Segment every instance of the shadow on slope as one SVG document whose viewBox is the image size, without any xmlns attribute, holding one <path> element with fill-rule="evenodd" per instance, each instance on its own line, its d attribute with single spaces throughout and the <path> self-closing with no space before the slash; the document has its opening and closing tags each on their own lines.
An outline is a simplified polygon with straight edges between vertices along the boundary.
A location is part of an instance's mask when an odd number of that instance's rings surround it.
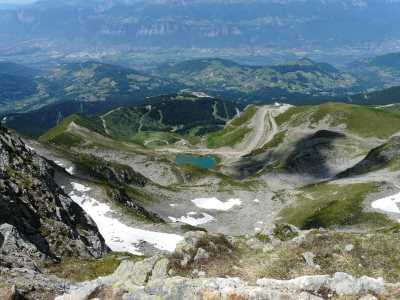
<svg viewBox="0 0 400 300">
<path fill-rule="evenodd" d="M 400 136 L 395 136 L 386 143 L 376 148 L 372 149 L 364 159 L 360 162 L 354 166 L 337 175 L 337 178 L 342 178 L 360 175 L 386 168 L 398 169 L 400 160 Z"/>
<path fill-rule="evenodd" d="M 242 179 L 254 175 L 263 170 L 270 168 L 286 172 L 290 174 L 296 174 L 305 175 L 321 179 L 332 177 L 337 174 L 337 169 L 343 168 L 342 166 L 345 162 L 345 158 L 342 157 L 341 145 L 337 145 L 337 140 L 347 140 L 345 134 L 327 130 L 321 130 L 309 135 L 305 136 L 296 143 L 288 155 L 286 154 L 288 150 L 282 151 L 273 151 L 280 145 L 275 145 L 271 148 L 260 154 L 246 156 L 232 167 L 237 177 Z"/>
<path fill-rule="evenodd" d="M 340 139 L 345 139 L 346 135 L 345 134 L 327 130 L 320 130 L 313 134 L 304 137 L 297 142 L 293 150 L 285 161 L 283 168 L 290 173 L 302 174 L 318 178 L 327 178 L 335 175 L 335 171 L 332 167 L 332 164 L 336 164 L 339 156 L 340 156 L 339 149 L 335 146 L 335 142 Z"/>
</svg>

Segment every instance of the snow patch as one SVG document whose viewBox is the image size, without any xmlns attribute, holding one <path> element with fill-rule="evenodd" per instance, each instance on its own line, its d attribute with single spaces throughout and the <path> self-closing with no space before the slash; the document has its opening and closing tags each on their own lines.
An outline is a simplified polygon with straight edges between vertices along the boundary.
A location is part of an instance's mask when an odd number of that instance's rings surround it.
<svg viewBox="0 0 400 300">
<path fill-rule="evenodd" d="M 187 224 L 194 226 L 198 226 L 199 225 L 208 223 L 215 220 L 215 218 L 211 215 L 204 213 L 190 212 L 186 215 L 188 216 L 183 216 L 179 218 L 169 217 L 169 219 L 173 222 L 179 222 Z"/>
<path fill-rule="evenodd" d="M 176 246 L 183 238 L 179 235 L 143 230 L 130 227 L 122 223 L 118 220 L 112 217 L 112 209 L 106 204 L 100 202 L 86 194 L 91 188 L 79 183 L 72 182 L 73 191 L 69 193 L 70 198 L 83 208 L 94 221 L 97 225 L 107 244 L 113 251 L 122 252 L 127 252 L 138 255 L 141 255 L 136 245 L 143 241 L 147 242 L 159 249 L 171 252 L 175 250 Z"/>
<path fill-rule="evenodd" d="M 91 188 L 79 183 L 72 182 L 71 184 L 74 190 L 81 193 L 89 192 L 91 189 Z"/>
<path fill-rule="evenodd" d="M 64 167 L 64 164 L 60 161 L 57 160 L 53 162 L 60 167 Z"/>
<path fill-rule="evenodd" d="M 191 92 L 192 95 L 199 98 L 212 98 L 211 96 L 203 92 Z"/>
<path fill-rule="evenodd" d="M 371 206 L 376 209 L 391 213 L 400 213 L 400 193 L 394 195 L 380 199 L 376 200 L 377 201 L 372 202 Z"/>
<path fill-rule="evenodd" d="M 73 174 L 74 172 L 74 167 L 72 166 L 70 167 L 64 170 L 71 175 L 75 175 Z M 60 167 L 65 168 L 65 164 L 62 162 L 57 160 L 53 162 L 58 165 Z"/>
<path fill-rule="evenodd" d="M 69 173 L 71 175 L 75 174 L 74 173 L 74 167 L 72 166 L 68 168 L 67 167 L 66 172 Z"/>
<path fill-rule="evenodd" d="M 227 211 L 231 209 L 235 206 L 240 206 L 243 202 L 239 199 L 229 199 L 228 201 L 224 202 L 223 202 L 218 199 L 214 197 L 212 198 L 200 198 L 192 200 L 193 203 L 198 207 L 203 209 Z"/>
</svg>

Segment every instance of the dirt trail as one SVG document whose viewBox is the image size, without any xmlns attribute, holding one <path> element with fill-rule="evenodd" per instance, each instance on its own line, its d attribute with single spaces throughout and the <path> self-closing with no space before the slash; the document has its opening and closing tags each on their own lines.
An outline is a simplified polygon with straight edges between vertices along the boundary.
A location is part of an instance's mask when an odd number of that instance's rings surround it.
<svg viewBox="0 0 400 300">
<path fill-rule="evenodd" d="M 100 116 L 101 121 L 102 119 L 102 124 L 105 132 L 106 134 L 111 135 L 111 134 L 107 126 L 107 123 L 105 118 L 109 115 L 110 115 L 115 112 L 121 109 L 121 107 L 119 107 L 105 114 Z"/>
<path fill-rule="evenodd" d="M 144 126 L 143 122 L 144 118 L 148 116 L 150 113 L 152 109 L 151 106 L 148 106 L 147 108 L 147 112 L 142 115 L 139 121 L 139 124 L 138 133 L 141 133 L 142 131 L 143 126 Z"/>
<path fill-rule="evenodd" d="M 225 160 L 231 162 L 239 159 L 239 158 L 249 154 L 256 149 L 261 147 L 272 140 L 278 131 L 278 125 L 276 124 L 275 117 L 284 112 L 292 106 L 288 105 L 282 105 L 280 106 L 263 106 L 259 107 L 256 113 L 249 122 L 248 125 L 252 130 L 250 134 L 240 143 L 233 147 L 224 147 L 216 149 L 201 148 L 197 149 L 167 148 L 160 149 L 159 151 L 175 153 L 182 153 L 182 152 L 194 154 L 207 155 L 217 155 L 222 156 Z"/>
</svg>

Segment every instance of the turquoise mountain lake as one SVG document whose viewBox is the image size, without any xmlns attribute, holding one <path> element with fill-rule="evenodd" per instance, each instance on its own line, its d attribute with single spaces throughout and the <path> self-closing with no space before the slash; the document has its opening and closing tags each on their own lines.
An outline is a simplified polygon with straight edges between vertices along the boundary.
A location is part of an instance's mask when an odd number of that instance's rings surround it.
<svg viewBox="0 0 400 300">
<path fill-rule="evenodd" d="M 210 156 L 198 156 L 187 154 L 178 154 L 176 157 L 175 162 L 179 165 L 188 165 L 197 167 L 202 169 L 206 169 L 207 170 L 212 168 L 216 165 L 216 161 L 214 157 Z"/>
</svg>

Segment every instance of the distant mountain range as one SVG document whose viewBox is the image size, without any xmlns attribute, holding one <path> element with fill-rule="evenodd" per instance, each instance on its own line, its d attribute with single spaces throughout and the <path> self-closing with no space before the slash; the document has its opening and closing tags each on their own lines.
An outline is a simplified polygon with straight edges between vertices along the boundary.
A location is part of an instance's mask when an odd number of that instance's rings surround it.
<svg viewBox="0 0 400 300">
<path fill-rule="evenodd" d="M 146 97 L 169 97 L 183 90 L 203 92 L 213 97 L 244 106 L 251 103 L 260 103 L 269 104 L 277 102 L 299 105 L 320 103 L 334 101 L 370 105 L 385 105 L 400 102 L 400 73 L 400 55 L 395 53 L 357 61 L 342 69 L 337 68 L 325 63 L 318 63 L 308 59 L 303 59 L 279 65 L 265 66 L 254 66 L 242 65 L 232 61 L 214 58 L 189 60 L 184 62 L 163 64 L 145 73 L 121 66 L 98 62 L 68 63 L 52 66 L 44 70 L 38 70 L 21 65 L 7 62 L 0 63 L 0 114 L 7 116 L 6 121 L 9 126 L 31 136 L 37 137 L 69 115 L 76 114 L 91 116 L 102 114 L 119 107 L 129 107 L 146 103 Z M 135 109 L 128 108 L 122 112 L 131 115 Z"/>
<path fill-rule="evenodd" d="M 369 88 L 376 89 L 388 88 L 400 85 L 400 53 L 390 53 L 388 54 L 364 59 L 356 61 L 348 65 L 348 70 L 361 81 L 363 81 L 365 86 Z"/>
<path fill-rule="evenodd" d="M 43 128 L 42 133 L 54 126 L 50 131 L 40 137 L 40 140 L 58 143 L 77 141 L 76 137 L 72 138 L 66 130 L 72 122 L 115 140 L 135 143 L 146 146 L 178 142 L 183 135 L 193 141 L 199 141 L 202 136 L 223 128 L 226 122 L 237 115 L 245 107 L 241 104 L 230 101 L 224 101 L 201 94 L 185 92 L 177 94 L 166 95 L 147 99 L 142 105 L 130 107 L 120 107 L 98 115 L 89 117 L 82 114 L 70 116 L 59 123 L 47 124 L 47 128 Z M 17 130 L 29 135 L 31 128 L 29 122 L 25 122 L 27 114 L 16 116 L 12 123 L 18 126 Z"/>
<path fill-rule="evenodd" d="M 22 66 L 14 64 L 7 64 L 8 68 L 0 72 L 0 82 L 4 82 L 0 89 L 0 102 L 0 113 L 24 111 L 37 109 L 49 104 L 72 101 L 89 103 L 98 102 L 102 106 L 113 102 L 114 107 L 119 105 L 137 103 L 146 97 L 175 92 L 184 87 L 168 79 L 162 79 L 123 67 L 95 62 L 87 62 L 85 63 L 72 63 L 59 65 L 42 72 L 40 76 L 33 77 Z"/>
<path fill-rule="evenodd" d="M 357 79 L 348 73 L 343 72 L 328 64 L 316 63 L 307 59 L 292 62 L 282 65 L 259 67 L 243 65 L 227 60 L 215 59 L 203 59 L 201 60 L 191 60 L 175 64 L 165 64 L 149 73 L 140 72 L 125 67 L 98 62 L 69 63 L 53 66 L 45 71 L 36 71 L 17 64 L 5 63 L 1 64 L 0 79 L 2 85 L 0 91 L 0 113 L 19 112 L 37 109 L 50 104 L 71 101 L 87 103 L 97 103 L 101 106 L 117 106 L 137 103 L 148 97 L 172 93 L 185 89 L 209 93 L 213 96 L 225 99 L 249 102 L 272 103 L 276 101 L 281 101 L 293 103 L 303 103 L 316 101 L 339 95 L 344 95 L 352 91 L 359 91 Z"/>
<path fill-rule="evenodd" d="M 306 1 L 292 0 L 237 0 L 233 1 L 223 0 L 212 1 L 204 0 L 189 1 L 165 0 L 160 1 L 136 0 L 90 0 L 84 1 L 70 0 L 44 1 L 22 7 L 0 10 L 0 38 L 1 42 L 36 40 L 48 40 L 52 43 L 61 42 L 68 46 L 75 44 L 88 46 L 99 45 L 118 45 L 168 47 L 265 47 L 276 46 L 302 48 L 312 45 L 327 47 L 369 43 L 378 44 L 383 41 L 400 39 L 400 33 L 396 30 L 400 13 L 400 5 L 399 1 L 383 0 L 310 0 Z"/>
<path fill-rule="evenodd" d="M 284 101 L 292 103 L 297 102 L 295 98 L 302 98 L 304 102 L 315 96 L 330 96 L 347 93 L 357 89 L 358 82 L 356 78 L 348 73 L 343 72 L 328 64 L 315 62 L 308 59 L 303 59 L 280 65 L 270 66 L 251 66 L 241 65 L 228 60 L 216 59 L 200 59 L 187 61 L 180 63 L 163 65 L 154 72 L 155 75 L 173 80 L 192 88 L 218 94 L 227 95 L 244 100 L 261 102 Z"/>
<path fill-rule="evenodd" d="M 219 129 L 226 121 L 234 116 L 244 108 L 244 104 L 233 101 L 223 101 L 200 93 L 183 92 L 176 94 L 171 94 L 148 98 L 143 102 L 135 106 L 123 106 L 117 107 L 119 103 L 107 102 L 90 102 L 68 101 L 49 105 L 37 110 L 20 114 L 9 114 L 4 122 L 10 127 L 25 135 L 37 137 L 63 121 L 68 116 L 77 114 L 83 117 L 89 118 L 91 123 L 100 125 L 102 133 L 117 139 L 126 139 L 144 131 L 161 131 L 172 133 L 183 133 L 195 136 Z"/>
</svg>

